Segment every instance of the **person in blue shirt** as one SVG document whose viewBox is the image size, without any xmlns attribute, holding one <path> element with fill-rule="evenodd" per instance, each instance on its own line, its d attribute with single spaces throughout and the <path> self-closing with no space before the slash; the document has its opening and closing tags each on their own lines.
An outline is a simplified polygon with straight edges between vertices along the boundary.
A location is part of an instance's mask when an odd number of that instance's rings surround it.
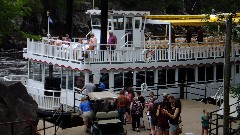
<svg viewBox="0 0 240 135">
<path fill-rule="evenodd" d="M 99 86 L 98 87 L 103 91 L 105 91 L 105 84 L 103 82 L 99 82 Z"/>
<path fill-rule="evenodd" d="M 80 111 L 82 112 L 82 116 L 84 123 L 84 135 L 85 135 L 87 134 L 87 130 L 89 119 L 90 121 L 93 117 L 93 112 L 91 106 L 91 102 L 84 97 L 81 99 L 81 102 L 79 106 Z"/>
</svg>

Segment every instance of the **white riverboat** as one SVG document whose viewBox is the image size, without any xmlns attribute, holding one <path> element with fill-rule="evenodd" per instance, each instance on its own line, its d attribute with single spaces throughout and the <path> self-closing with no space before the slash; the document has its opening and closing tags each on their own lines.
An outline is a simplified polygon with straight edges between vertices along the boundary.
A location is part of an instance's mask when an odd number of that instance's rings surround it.
<svg viewBox="0 0 240 135">
<path fill-rule="evenodd" d="M 185 43 L 183 38 L 176 35 L 175 43 L 171 42 L 172 34 L 172 27 L 179 26 L 199 26 L 206 25 L 206 15 L 150 15 L 150 12 L 140 11 L 109 11 L 108 28 L 117 38 L 116 50 L 88 50 L 83 48 L 87 45 L 78 43 L 78 39 L 73 39 L 73 42 L 62 42 L 62 46 L 52 45 L 51 42 L 58 42 L 53 38 L 43 37 L 41 41 L 35 41 L 31 39 L 27 39 L 27 48 L 24 48 L 24 52 L 23 57 L 28 60 L 28 75 L 22 76 L 7 76 L 4 80 L 20 80 L 27 88 L 28 92 L 38 104 L 39 108 L 47 110 L 53 110 L 57 108 L 62 104 L 72 107 L 80 105 L 78 99 L 83 95 L 76 92 L 80 88 L 92 78 L 94 83 L 98 84 L 100 80 L 105 83 L 107 90 L 119 91 L 124 87 L 132 87 L 136 90 L 140 90 L 143 83 L 147 85 L 147 91 L 143 94 L 148 97 L 148 91 L 153 91 L 157 97 L 161 100 L 161 93 L 168 93 L 173 95 L 178 98 L 195 99 L 205 99 L 212 96 L 217 97 L 216 93 L 222 93 L 221 87 L 223 80 L 224 46 L 225 43 L 224 38 L 215 37 L 215 39 L 206 37 L 203 42 L 199 43 L 193 37 L 191 43 Z M 239 84 L 240 71 L 239 67 L 240 55 L 240 45 L 233 42 L 231 53 L 231 75 L 232 83 Z M 100 31 L 101 27 L 100 20 L 100 10 L 88 10 L 87 13 L 91 16 L 92 32 L 100 42 Z M 154 25 L 165 28 L 166 34 L 164 37 L 151 35 L 146 29 L 146 25 Z M 88 58 L 83 58 L 84 54 L 88 54 Z M 104 44 L 97 44 L 98 48 Z M 87 39 L 83 38 L 84 43 Z"/>
</svg>

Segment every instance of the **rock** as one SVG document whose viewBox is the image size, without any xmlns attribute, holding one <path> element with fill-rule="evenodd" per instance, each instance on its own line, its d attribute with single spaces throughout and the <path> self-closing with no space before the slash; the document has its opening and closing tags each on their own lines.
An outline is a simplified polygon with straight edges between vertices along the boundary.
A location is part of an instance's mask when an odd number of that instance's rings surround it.
<svg viewBox="0 0 240 135">
<path fill-rule="evenodd" d="M 29 135 L 34 133 L 32 132 L 36 129 L 38 122 L 38 118 L 37 111 L 38 105 L 28 93 L 25 87 L 21 82 L 11 81 L 0 81 L 0 127 L 0 133 L 4 135 Z M 2 123 L 10 122 L 14 122 L 15 121 L 27 121 L 25 122 L 15 123 L 11 125 L 12 124 L 1 124 Z"/>
</svg>

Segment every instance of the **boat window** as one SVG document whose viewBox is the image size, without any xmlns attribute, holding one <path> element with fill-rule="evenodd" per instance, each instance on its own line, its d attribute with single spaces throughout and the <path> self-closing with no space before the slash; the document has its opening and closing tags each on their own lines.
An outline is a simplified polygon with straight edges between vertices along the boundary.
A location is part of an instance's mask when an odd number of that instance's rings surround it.
<svg viewBox="0 0 240 135">
<path fill-rule="evenodd" d="M 175 69 L 168 69 L 167 72 L 167 84 L 175 84 Z"/>
<path fill-rule="evenodd" d="M 136 87 L 141 87 L 141 84 L 144 83 L 145 83 L 145 71 L 140 71 L 136 72 Z"/>
<path fill-rule="evenodd" d="M 135 20 L 135 29 L 141 29 L 140 26 L 140 20 Z"/>
<path fill-rule="evenodd" d="M 109 74 L 107 73 L 101 73 L 101 77 L 100 81 L 104 83 L 105 84 L 105 88 L 108 89 L 109 89 Z"/>
<path fill-rule="evenodd" d="M 223 79 L 223 65 L 217 65 L 216 68 L 216 77 L 217 81 L 219 81 Z M 231 73 L 231 72 L 230 71 L 230 73 Z"/>
<path fill-rule="evenodd" d="M 205 81 L 205 67 L 198 67 L 198 81 Z"/>
<path fill-rule="evenodd" d="M 66 81 L 67 76 L 67 72 L 69 72 L 65 69 L 62 70 L 62 74 L 61 87 L 63 89 L 67 89 L 66 87 L 66 83 L 67 79 Z"/>
<path fill-rule="evenodd" d="M 126 71 L 128 72 L 124 72 L 124 86 L 127 87 L 131 87 L 133 84 L 133 73 L 130 71 Z"/>
<path fill-rule="evenodd" d="M 113 18 L 114 30 L 123 30 L 124 28 L 124 21 L 123 17 L 118 16 L 114 16 Z"/>
<path fill-rule="evenodd" d="M 178 75 L 178 82 L 181 83 L 185 83 L 186 81 L 189 82 L 195 82 L 194 68 L 179 68 Z"/>
<path fill-rule="evenodd" d="M 132 30 L 132 17 L 127 17 L 126 20 L 126 30 Z"/>
<path fill-rule="evenodd" d="M 75 72 L 74 77 L 75 75 L 74 79 L 75 78 L 74 88 L 75 87 L 79 89 L 82 89 L 84 87 L 85 81 L 85 76 L 83 72 L 77 72 L 79 71 Z"/>
<path fill-rule="evenodd" d="M 194 84 L 195 80 L 195 76 L 194 72 L 195 72 L 194 68 L 187 68 L 187 82 L 193 82 Z"/>
<path fill-rule="evenodd" d="M 214 80 L 214 73 L 213 75 L 214 71 L 213 66 L 208 66 L 210 67 L 206 67 L 206 81 L 210 81 Z"/>
<path fill-rule="evenodd" d="M 91 20 L 92 18 L 92 25 L 93 29 L 100 29 L 101 27 L 101 16 L 99 15 L 92 15 L 91 18 L 92 16 Z"/>
<path fill-rule="evenodd" d="M 239 65 L 236 65 L 236 72 L 238 75 L 239 71 Z"/>
<path fill-rule="evenodd" d="M 68 70 L 68 88 L 69 90 L 73 90 L 73 78 L 74 74 L 72 70 Z"/>
<path fill-rule="evenodd" d="M 114 88 L 122 88 L 123 86 L 123 72 L 116 72 L 118 73 L 114 73 Z"/>
<path fill-rule="evenodd" d="M 146 71 L 146 82 L 147 86 L 154 86 L 154 72 L 152 71 Z"/>
<path fill-rule="evenodd" d="M 30 69 L 29 78 L 34 80 L 39 81 L 41 82 L 42 80 L 42 64 L 41 63 L 31 62 L 30 63 Z"/>
<path fill-rule="evenodd" d="M 162 69 L 158 71 L 158 83 L 160 88 L 165 88 L 166 86 L 165 87 L 166 83 L 166 69 Z"/>
</svg>

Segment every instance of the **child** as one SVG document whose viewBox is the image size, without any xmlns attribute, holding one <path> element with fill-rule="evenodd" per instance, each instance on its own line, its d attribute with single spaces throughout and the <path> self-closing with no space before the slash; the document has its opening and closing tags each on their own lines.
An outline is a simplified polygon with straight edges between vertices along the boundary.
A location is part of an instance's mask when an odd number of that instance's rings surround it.
<svg viewBox="0 0 240 135">
<path fill-rule="evenodd" d="M 208 117 L 209 114 L 207 110 L 203 109 L 203 115 L 202 113 L 201 118 L 202 122 L 201 120 L 202 126 L 202 135 L 205 135 L 203 134 L 208 135 L 209 120 L 209 115 Z"/>
</svg>

